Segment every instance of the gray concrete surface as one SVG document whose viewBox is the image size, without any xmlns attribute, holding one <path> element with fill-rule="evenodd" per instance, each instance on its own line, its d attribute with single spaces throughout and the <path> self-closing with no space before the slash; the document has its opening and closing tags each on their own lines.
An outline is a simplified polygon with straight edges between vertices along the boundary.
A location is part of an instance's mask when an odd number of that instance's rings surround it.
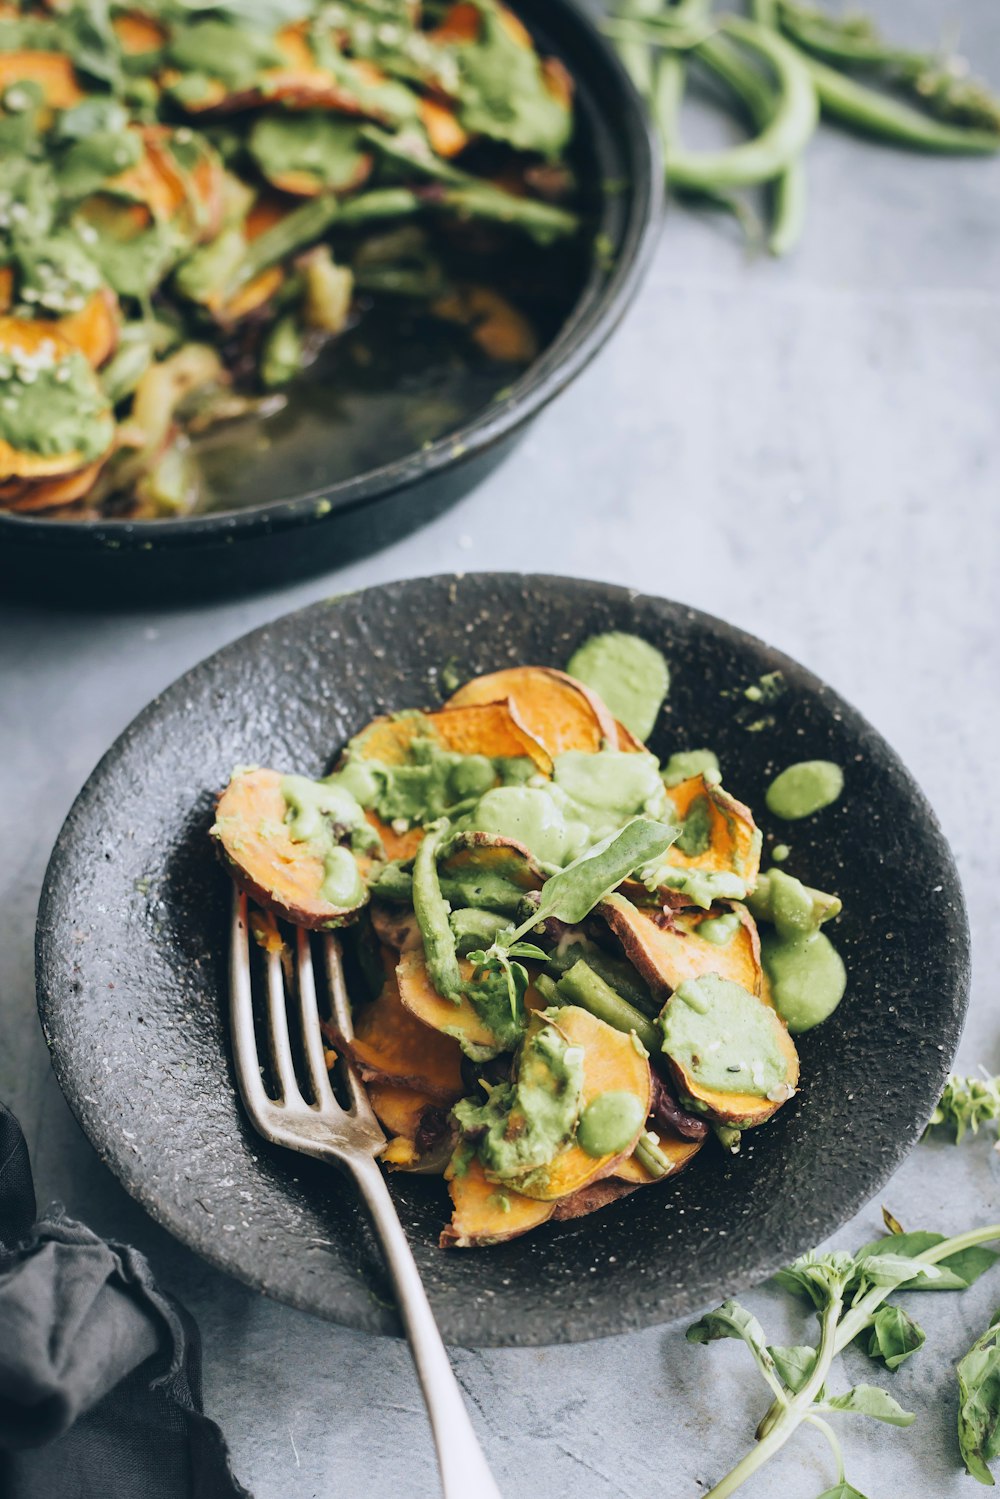
<svg viewBox="0 0 1000 1499">
<path fill-rule="evenodd" d="M 151 695 L 203 655 L 264 619 L 335 590 L 448 568 L 528 567 L 622 581 L 721 613 L 800 658 L 858 705 L 899 749 L 934 803 L 960 862 L 974 931 L 974 999 L 959 1061 L 1000 1070 L 997 898 L 1000 840 L 994 749 L 1000 724 L 998 405 L 1000 394 L 1000 164 L 914 159 L 825 130 L 810 150 L 811 210 L 805 244 L 789 263 L 749 263 L 726 224 L 673 210 L 646 287 L 618 337 L 581 381 L 537 425 L 516 456 L 477 493 L 418 537 L 349 570 L 290 590 L 223 607 L 103 618 L 0 605 L 0 1004 L 0 1091 L 23 1119 L 42 1196 L 145 1249 L 164 1282 L 198 1314 L 206 1342 L 206 1405 L 229 1433 L 238 1472 L 260 1499 L 428 1499 L 437 1492 L 428 1430 L 404 1347 L 339 1330 L 264 1301 L 209 1269 L 151 1224 L 99 1164 L 69 1115 L 51 1075 L 32 1005 L 32 929 L 48 849 L 73 796 L 103 749 Z M 458 1352 L 457 1365 L 503 1491 L 513 1499 L 687 1499 L 704 1492 L 746 1448 L 763 1403 L 738 1346 L 687 1346 L 680 1328 L 655 1328 L 628 1338 L 545 1351 Z M 970 1493 L 956 1463 L 953 1364 L 1000 1300 L 997 1273 L 965 1295 L 921 1298 L 928 1346 L 888 1383 L 920 1419 L 909 1431 L 841 1422 L 850 1478 L 871 1499 L 949 1499 Z M 919 1145 L 884 1196 L 905 1223 L 952 1230 L 1000 1216 L 999 1159 L 984 1137 L 959 1148 Z M 1000 15 L 993 0 L 885 0 L 878 13 L 916 39 L 958 19 L 975 65 L 1000 84 Z M 746 1494 L 812 1499 L 834 1479 L 820 1436 L 803 1434 Z M 770 1288 L 748 1298 L 778 1342 L 804 1333 Z M 835 1241 L 857 1246 L 878 1228 L 874 1202 Z M 855 1354 L 846 1372 L 863 1379 L 866 1360 Z"/>
</svg>

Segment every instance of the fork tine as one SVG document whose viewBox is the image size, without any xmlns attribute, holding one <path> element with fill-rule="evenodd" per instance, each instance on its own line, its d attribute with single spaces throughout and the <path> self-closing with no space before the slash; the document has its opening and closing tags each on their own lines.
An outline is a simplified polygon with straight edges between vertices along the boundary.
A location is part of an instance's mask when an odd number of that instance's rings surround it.
<svg viewBox="0 0 1000 1499">
<path fill-rule="evenodd" d="M 268 1030 L 272 1063 L 283 1101 L 288 1104 L 304 1104 L 296 1077 L 289 1036 L 284 981 L 279 953 L 269 951 L 266 955 L 266 982 L 268 1009 Z"/>
<path fill-rule="evenodd" d="M 341 1035 L 348 1041 L 353 1040 L 353 1027 L 351 1011 L 343 970 L 340 941 L 334 936 L 329 934 L 323 938 L 324 963 L 333 1018 Z M 358 1118 L 375 1123 L 375 1118 L 365 1089 L 350 1058 L 345 1058 L 343 1069 L 351 1101 L 351 1111 Z"/>
<path fill-rule="evenodd" d="M 310 1084 L 316 1104 L 322 1109 L 336 1104 L 326 1065 L 320 1027 L 309 934 L 304 928 L 298 928 L 297 935 L 298 982 L 299 1011 L 303 1044 Z"/>
<path fill-rule="evenodd" d="M 230 1022 L 236 1075 L 242 1098 L 251 1117 L 257 1122 L 270 1103 L 261 1078 L 253 1019 L 247 914 L 247 897 L 234 886 L 229 963 L 230 997 Z"/>
</svg>

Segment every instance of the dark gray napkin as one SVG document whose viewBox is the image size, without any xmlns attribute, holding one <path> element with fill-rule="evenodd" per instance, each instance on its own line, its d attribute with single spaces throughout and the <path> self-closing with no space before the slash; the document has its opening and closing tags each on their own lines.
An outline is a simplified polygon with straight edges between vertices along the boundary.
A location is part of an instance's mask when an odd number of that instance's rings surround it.
<svg viewBox="0 0 1000 1499">
<path fill-rule="evenodd" d="M 219 1428 L 201 1411 L 200 1348 L 195 1324 L 179 1305 L 156 1288 L 146 1259 L 134 1249 L 101 1240 L 85 1226 L 59 1215 L 38 1223 L 26 1144 L 14 1116 L 0 1103 L 0 1494 L 5 1499 L 194 1499 L 251 1499 L 231 1473 L 225 1441 Z"/>
</svg>

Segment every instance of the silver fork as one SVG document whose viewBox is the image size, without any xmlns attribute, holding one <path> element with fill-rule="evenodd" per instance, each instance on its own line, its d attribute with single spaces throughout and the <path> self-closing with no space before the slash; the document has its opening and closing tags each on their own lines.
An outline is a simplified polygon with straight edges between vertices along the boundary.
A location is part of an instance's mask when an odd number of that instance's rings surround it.
<svg viewBox="0 0 1000 1499">
<path fill-rule="evenodd" d="M 401 1223 L 376 1158 L 387 1143 L 357 1072 L 347 1058 L 344 1065 L 351 1106 L 345 1110 L 334 1096 L 325 1062 L 309 933 L 297 928 L 298 1015 L 308 1080 L 315 1102 L 305 1100 L 297 1082 L 290 1041 L 281 961 L 278 953 L 265 953 L 267 1015 L 272 1069 L 281 1097 L 272 1100 L 263 1084 L 253 1021 L 250 955 L 246 895 L 234 893 L 230 956 L 230 1017 L 236 1075 L 245 1108 L 259 1133 L 276 1144 L 339 1165 L 354 1180 L 370 1213 L 383 1250 L 431 1422 L 445 1499 L 502 1499 L 472 1426 Z M 335 1027 L 349 1040 L 353 1032 L 338 939 L 325 933 L 321 941 Z"/>
</svg>

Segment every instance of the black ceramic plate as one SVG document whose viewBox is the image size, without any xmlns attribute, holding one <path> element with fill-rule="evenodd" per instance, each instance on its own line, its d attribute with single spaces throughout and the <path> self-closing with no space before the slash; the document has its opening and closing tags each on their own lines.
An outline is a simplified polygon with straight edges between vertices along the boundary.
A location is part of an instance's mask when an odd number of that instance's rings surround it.
<svg viewBox="0 0 1000 1499">
<path fill-rule="evenodd" d="M 931 810 L 893 751 L 857 713 L 803 668 L 744 633 L 688 608 L 601 584 L 542 577 L 486 574 L 425 579 L 377 587 L 292 614 L 239 640 L 187 674 L 145 710 L 106 755 L 77 800 L 52 855 L 38 919 L 38 994 L 44 1029 L 63 1091 L 104 1161 L 157 1220 L 217 1265 L 276 1298 L 354 1327 L 396 1332 L 385 1275 L 354 1193 L 333 1170 L 262 1143 L 237 1104 L 224 1024 L 229 884 L 208 842 L 213 796 L 237 763 L 257 762 L 320 775 L 348 736 L 378 711 L 440 702 L 440 668 L 451 661 L 462 677 L 522 661 L 562 666 L 583 638 L 611 627 L 639 632 L 665 652 L 674 682 L 651 745 L 659 752 L 708 744 L 718 749 L 729 789 L 761 813 L 768 843 L 776 832 L 793 843 L 790 871 L 844 898 L 836 936 L 851 977 L 847 996 L 830 1022 L 801 1039 L 802 1091 L 770 1124 L 749 1136 L 738 1159 L 707 1148 L 683 1176 L 579 1220 L 492 1249 L 442 1252 L 435 1245 L 448 1202 L 438 1179 L 393 1177 L 392 1189 L 446 1340 L 469 1345 L 541 1344 L 613 1334 L 679 1316 L 758 1280 L 835 1229 L 878 1189 L 914 1143 L 937 1097 L 959 1035 L 967 998 L 968 932 L 956 870 Z M 835 806 L 791 828 L 767 822 L 762 795 L 775 769 L 811 756 L 834 759 L 846 768 L 846 792 Z M 748 703 L 741 689 L 775 668 L 783 672 L 788 691 L 772 708 Z"/>
<path fill-rule="evenodd" d="M 515 6 L 546 52 L 562 58 L 574 78 L 578 113 L 577 170 L 585 198 L 584 265 L 572 265 L 567 251 L 565 278 L 580 287 L 565 323 L 535 362 L 512 381 L 498 374 L 500 390 L 486 407 L 443 436 L 404 456 L 335 483 L 311 442 L 304 451 L 293 433 L 275 445 L 266 469 L 249 469 L 253 503 L 238 509 L 175 520 L 146 521 L 58 522 L 0 512 L 0 588 L 9 593 L 93 604 L 210 597 L 268 587 L 335 567 L 389 544 L 456 503 L 503 459 L 531 419 L 584 368 L 616 326 L 637 287 L 648 257 L 663 195 L 657 148 L 642 103 L 611 47 L 572 0 L 515 0 Z M 330 428 L 334 448 L 342 441 L 337 429 Z"/>
</svg>

